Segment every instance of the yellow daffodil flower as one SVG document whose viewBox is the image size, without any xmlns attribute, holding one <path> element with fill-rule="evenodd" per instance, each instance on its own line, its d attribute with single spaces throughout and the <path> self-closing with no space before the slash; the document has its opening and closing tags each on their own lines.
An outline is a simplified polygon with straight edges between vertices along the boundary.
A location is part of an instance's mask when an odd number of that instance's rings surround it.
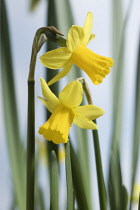
<svg viewBox="0 0 140 210">
<path fill-rule="evenodd" d="M 40 58 L 41 63 L 45 66 L 52 69 L 58 69 L 63 67 L 62 71 L 59 72 L 53 79 L 48 82 L 48 85 L 50 85 L 67 75 L 71 68 L 73 63 L 74 64 L 76 65 L 80 68 L 87 74 L 95 85 L 101 84 L 103 80 L 110 71 L 109 67 L 113 67 L 113 60 L 110 58 L 99 55 L 93 52 L 85 46 L 96 36 L 93 34 L 91 34 L 93 22 L 93 17 L 91 12 L 88 12 L 83 28 L 76 25 L 74 25 L 70 28 L 66 42 L 66 47 L 62 47 L 45 53 Z"/>
<path fill-rule="evenodd" d="M 69 83 L 60 93 L 58 98 L 52 93 L 44 79 L 41 78 L 41 81 L 42 93 L 45 99 L 39 97 L 40 99 L 47 108 L 52 114 L 48 121 L 39 127 L 39 134 L 43 135 L 48 141 L 52 141 L 56 144 L 62 143 L 66 143 L 68 140 L 68 135 L 70 128 L 72 124 L 73 123 L 77 125 L 82 128 L 89 129 L 98 129 L 97 125 L 91 120 L 93 120 L 99 117 L 104 114 L 104 110 L 94 105 L 91 105 L 79 106 L 82 100 L 82 95 L 83 91 L 81 83 L 78 81 L 74 81 Z"/>
</svg>

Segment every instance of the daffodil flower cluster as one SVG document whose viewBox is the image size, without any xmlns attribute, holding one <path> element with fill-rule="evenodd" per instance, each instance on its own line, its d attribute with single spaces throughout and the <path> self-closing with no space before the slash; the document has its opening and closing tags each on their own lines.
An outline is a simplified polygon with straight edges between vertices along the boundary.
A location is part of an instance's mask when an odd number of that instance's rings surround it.
<svg viewBox="0 0 140 210">
<path fill-rule="evenodd" d="M 73 64 L 77 65 L 80 68 L 86 73 L 95 85 L 101 84 L 103 80 L 110 71 L 110 69 L 113 65 L 113 59 L 99 55 L 98 55 L 90 50 L 85 46 L 96 36 L 91 33 L 92 29 L 92 24 L 93 18 L 91 12 L 88 12 L 83 28 L 75 25 L 70 28 L 66 42 L 66 47 L 61 47 L 43 54 L 40 58 L 41 63 L 45 66 L 52 69 L 58 69 L 64 67 L 58 74 L 47 83 L 41 77 L 41 81 L 42 93 L 44 98 L 39 97 L 42 102 L 52 114 L 48 121 L 43 124 L 39 129 L 39 134 L 43 135 L 48 141 L 52 141 L 56 144 L 62 143 L 66 143 L 68 140 L 68 135 L 70 128 L 73 123 L 82 128 L 87 129 L 98 129 L 98 126 L 92 121 L 99 117 L 104 114 L 104 110 L 94 105 L 78 106 L 81 104 L 83 91 L 82 84 L 78 80 L 71 82 L 60 92 L 59 97 L 56 97 L 52 92 L 49 87 L 52 84 L 56 82 L 68 74 Z"/>
</svg>

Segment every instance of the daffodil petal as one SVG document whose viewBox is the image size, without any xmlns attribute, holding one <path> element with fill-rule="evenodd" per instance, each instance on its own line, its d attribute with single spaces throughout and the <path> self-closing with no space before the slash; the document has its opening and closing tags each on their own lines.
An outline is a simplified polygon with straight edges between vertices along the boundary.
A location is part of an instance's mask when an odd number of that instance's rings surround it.
<svg viewBox="0 0 140 210">
<path fill-rule="evenodd" d="M 75 25 L 73 25 L 70 29 L 68 33 L 68 36 L 66 44 L 69 50 L 72 52 L 80 45 L 84 38 L 84 32 L 83 28 Z"/>
<path fill-rule="evenodd" d="M 104 110 L 94 105 L 83 105 L 85 106 L 80 106 L 73 109 L 74 113 L 80 117 L 90 120 L 93 120 L 103 115 L 105 112 Z"/>
<path fill-rule="evenodd" d="M 86 20 L 85 20 L 83 28 L 84 30 L 85 35 L 84 33 L 84 39 L 83 44 L 86 45 L 87 45 L 87 44 L 89 41 L 91 35 L 93 24 L 93 16 L 91 12 L 88 12 L 87 17 L 86 15 Z"/>
<path fill-rule="evenodd" d="M 48 82 L 48 86 L 49 86 L 56 82 L 67 75 L 69 72 L 72 66 L 72 63 L 68 61 L 64 66 L 65 67 L 61 70 L 63 71 L 61 71 L 53 78 Z"/>
<path fill-rule="evenodd" d="M 74 118 L 73 123 L 82 128 L 87 129 L 97 130 L 98 128 L 98 127 L 93 121 L 82 118 L 79 116 L 75 115 Z"/>
<path fill-rule="evenodd" d="M 57 106 L 61 103 L 60 102 L 59 99 L 55 96 L 56 95 L 52 93 L 54 92 L 52 92 L 43 78 L 40 78 L 42 90 L 42 94 L 47 101 L 49 101 L 49 104 L 51 105 L 48 105 L 53 107 L 51 108 L 52 110 Z"/>
<path fill-rule="evenodd" d="M 41 101 L 52 114 L 53 112 L 56 107 L 52 105 L 53 104 L 49 101 L 46 101 L 48 100 L 41 98 L 43 97 L 38 97 Z"/>
<path fill-rule="evenodd" d="M 83 91 L 81 83 L 78 81 L 73 81 L 71 82 L 60 92 L 59 97 L 60 101 L 65 105 L 69 107 L 76 107 L 81 103 L 82 99 L 82 95 Z"/>
<path fill-rule="evenodd" d="M 71 52 L 69 51 L 67 47 L 63 47 L 47 52 L 40 57 L 40 61 L 42 64 L 48 68 L 54 69 L 58 69 L 64 66 L 67 61 L 70 57 L 71 56 Z"/>
<path fill-rule="evenodd" d="M 95 34 L 91 34 L 89 38 L 88 43 L 95 38 L 96 35 Z"/>
</svg>

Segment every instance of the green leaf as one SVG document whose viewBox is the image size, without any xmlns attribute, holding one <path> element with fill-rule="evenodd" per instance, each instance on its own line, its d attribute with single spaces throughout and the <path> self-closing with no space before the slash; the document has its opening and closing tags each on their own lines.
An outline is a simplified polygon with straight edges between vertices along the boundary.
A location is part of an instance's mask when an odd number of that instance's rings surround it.
<svg viewBox="0 0 140 210">
<path fill-rule="evenodd" d="M 68 140 L 68 143 L 66 145 L 66 160 L 65 164 L 66 170 L 66 176 L 67 192 L 67 210 L 73 210 L 74 203 L 73 192 L 73 188 L 72 175 L 71 164 L 70 149 L 70 143 Z"/>
<path fill-rule="evenodd" d="M 100 209 L 105 210 L 107 209 L 107 204 L 106 191 L 103 172 L 102 165 L 102 163 L 100 149 L 99 141 L 98 132 L 97 130 L 93 130 L 92 132 L 93 134 L 93 138 L 94 150 L 95 154 L 96 166 L 97 175 L 98 187 L 99 197 L 100 205 Z M 94 120 L 94 123 L 96 123 L 96 120 Z"/>
<path fill-rule="evenodd" d="M 77 200 L 77 204 L 79 209 L 91 209 L 90 207 L 90 203 L 89 205 L 87 197 L 86 194 L 86 192 L 84 188 L 84 184 L 83 182 L 80 164 L 76 154 L 71 144 L 69 145 L 71 145 L 70 149 L 71 153 L 71 160 L 72 174 L 73 184 L 75 192 L 76 200 Z"/>
<path fill-rule="evenodd" d="M 40 187 L 38 183 L 36 181 L 36 187 L 35 202 L 35 203 L 36 208 L 38 205 L 38 208 L 36 209 L 45 210 L 45 203 L 43 198 L 44 198 L 42 189 Z"/>
<path fill-rule="evenodd" d="M 126 15 L 124 20 L 123 21 L 122 6 L 122 1 L 120 0 L 118 1 L 113 1 L 113 16 L 114 14 L 112 31 L 113 33 L 113 57 L 115 61 L 114 73 L 113 84 L 113 127 L 111 143 L 111 153 L 109 163 L 109 170 L 108 185 L 111 209 L 118 210 L 116 209 L 121 209 L 121 205 L 122 201 L 121 197 L 122 195 L 121 191 L 122 189 L 122 180 L 121 176 L 120 159 L 120 146 L 122 131 L 122 115 L 123 117 L 122 110 L 123 101 L 124 81 L 124 67 L 125 43 L 126 29 L 127 25 L 130 15 L 132 7 L 132 4 L 133 0 L 130 0 L 128 6 Z M 119 42 L 118 46 L 115 44 Z"/>
<path fill-rule="evenodd" d="M 126 189 L 125 186 L 122 186 L 122 193 L 121 191 L 122 197 L 122 201 L 121 210 L 127 210 L 128 198 L 128 194 Z"/>
<path fill-rule="evenodd" d="M 113 208 L 114 210 L 121 209 L 122 201 L 123 203 L 122 196 L 122 179 L 120 163 L 120 157 L 118 145 L 118 142 L 114 142 L 114 144 L 111 153 L 110 158 L 109 173 L 108 184 L 109 198 L 111 210 Z"/>
<path fill-rule="evenodd" d="M 57 20 L 56 15 L 55 0 L 48 0 L 48 6 L 47 15 L 48 13 L 47 20 L 47 26 L 55 26 L 57 29 Z M 49 166 L 50 164 L 50 159 L 52 150 L 54 150 L 55 151 L 57 156 L 58 156 L 58 145 L 51 142 L 47 141 L 47 151 L 46 155 L 48 156 Z M 55 71 L 51 69 L 47 68 L 45 69 L 46 73 L 46 81 L 49 81 L 58 74 L 58 72 L 57 70 Z M 57 48 L 58 46 L 56 42 L 52 42 L 48 40 L 47 45 L 47 51 L 49 51 Z M 52 92 L 56 95 L 58 95 L 59 89 L 59 83 L 57 82 L 58 83 L 54 83 L 50 88 Z M 51 114 L 46 108 L 46 120 L 48 120 L 51 115 Z"/>
<path fill-rule="evenodd" d="M 126 15 L 124 20 L 123 22 L 123 17 L 120 21 L 120 17 L 122 17 L 121 10 L 122 5 L 122 1 L 113 1 L 113 14 L 115 14 L 113 21 L 113 33 L 114 37 L 113 46 L 114 55 L 113 57 L 115 61 L 114 73 L 113 84 L 113 115 L 114 120 L 113 125 L 113 133 L 112 142 L 114 138 L 114 141 L 121 141 L 122 125 L 122 106 L 123 102 L 124 80 L 124 67 L 125 47 L 125 41 L 127 24 L 132 10 L 132 4 L 133 0 L 129 0 L 129 4 L 128 6 Z M 121 29 L 121 33 L 119 39 L 120 41 L 118 47 L 119 45 L 119 49 L 116 45 L 117 42 L 118 44 L 118 34 Z M 120 23 L 124 22 L 123 23 L 123 24 Z M 114 32 L 115 30 L 115 34 Z M 116 53 L 117 51 L 117 55 Z"/>
<path fill-rule="evenodd" d="M 50 174 L 50 186 L 51 194 L 50 209 L 53 210 L 58 210 L 58 169 L 57 158 L 54 150 L 53 152 L 52 150 L 51 155 L 51 159 Z"/>
<path fill-rule="evenodd" d="M 2 57 L 1 61 L 2 61 L 1 75 L 3 99 L 4 109 L 5 125 L 7 138 L 6 138 L 8 146 L 9 158 L 12 171 L 13 186 L 14 186 L 16 202 L 17 205 L 20 210 L 25 210 L 25 177 L 25 152 L 21 142 L 19 130 L 16 101 L 15 90 L 14 78 L 12 61 L 12 57 L 10 43 L 10 35 L 8 26 L 8 22 L 6 8 L 4 0 L 2 0 L 1 3 L 2 8 L 3 8 L 1 12 L 1 20 L 2 30 L 1 37 Z"/>
<path fill-rule="evenodd" d="M 132 206 L 132 200 L 134 184 L 136 175 L 137 169 L 138 158 L 140 150 L 139 148 L 140 144 L 140 131 L 139 127 L 140 123 L 140 41 L 139 44 L 138 54 L 137 63 L 137 68 L 136 77 L 135 94 L 135 109 L 134 107 L 135 113 L 134 119 L 133 136 L 133 140 L 132 138 L 133 143 L 132 154 L 133 154 L 132 159 L 132 166 L 131 172 L 132 170 L 131 179 L 131 192 L 130 207 L 131 210 Z"/>
</svg>

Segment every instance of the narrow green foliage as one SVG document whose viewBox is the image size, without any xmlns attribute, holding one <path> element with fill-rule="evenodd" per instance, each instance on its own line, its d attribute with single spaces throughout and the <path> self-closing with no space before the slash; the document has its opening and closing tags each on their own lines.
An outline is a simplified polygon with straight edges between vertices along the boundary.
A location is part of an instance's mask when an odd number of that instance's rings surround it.
<svg viewBox="0 0 140 210">
<path fill-rule="evenodd" d="M 128 194 L 126 189 L 125 186 L 122 186 L 122 192 L 121 190 L 122 198 L 122 202 L 121 209 L 119 210 L 127 210 L 128 198 Z"/>
<path fill-rule="evenodd" d="M 131 178 L 132 176 L 131 183 L 131 193 L 130 206 L 130 210 L 132 207 L 132 203 L 133 189 L 136 175 L 137 169 L 138 158 L 139 154 L 140 136 L 140 131 L 139 127 L 140 123 L 140 42 L 139 44 L 138 54 L 137 63 L 136 81 L 135 90 L 135 106 L 134 110 L 135 110 L 134 120 L 133 135 L 133 140 L 132 138 L 133 143 L 133 147 L 132 154 L 133 154 L 132 159 L 132 167 L 131 172 L 132 170 Z"/>
<path fill-rule="evenodd" d="M 114 76 L 113 85 L 113 127 L 111 143 L 111 153 L 109 163 L 109 167 L 108 188 L 109 194 L 110 208 L 114 210 L 120 209 L 123 204 L 122 196 L 122 179 L 121 175 L 120 158 L 120 145 L 122 130 L 122 107 L 123 103 L 124 73 L 124 69 L 125 42 L 126 30 L 132 7 L 132 0 L 130 0 L 128 6 L 127 12 L 124 20 L 123 21 L 122 6 L 122 1 L 113 1 L 113 16 L 114 14 L 113 23 L 113 32 L 112 30 L 113 36 L 113 48 L 115 64 Z M 119 49 L 115 44 L 119 42 Z"/>
<path fill-rule="evenodd" d="M 1 23 L 2 29 L 1 38 L 2 56 L 1 60 L 2 62 L 1 75 L 3 99 L 4 114 L 5 120 L 5 125 L 7 138 L 6 138 L 8 146 L 9 158 L 12 171 L 12 175 L 14 191 L 15 195 L 16 203 L 17 207 L 21 210 L 25 210 L 25 158 L 25 152 L 21 142 L 19 130 L 18 118 L 17 113 L 16 99 L 14 81 L 13 67 L 12 62 L 12 57 L 10 43 L 10 35 L 8 26 L 8 22 L 6 9 L 4 0 L 2 0 L 1 3 L 2 10 L 1 11 Z"/>
<path fill-rule="evenodd" d="M 42 189 L 40 187 L 37 182 L 36 184 L 36 189 L 35 193 L 36 191 L 35 196 L 36 194 L 35 201 L 35 206 L 38 206 L 38 209 L 42 210 L 46 210 L 45 209 L 44 199 L 42 198 L 44 198 Z"/>
<path fill-rule="evenodd" d="M 62 33 L 67 34 L 67 33 L 69 29 L 74 23 L 74 21 L 71 7 L 70 2 L 69 0 L 58 0 L 60 1 L 54 0 L 55 6 L 55 10 L 56 8 L 55 12 L 57 13 L 55 13 L 58 25 L 57 25 L 59 29 Z"/>
<path fill-rule="evenodd" d="M 79 161 L 71 144 L 70 143 L 71 159 L 72 175 L 74 190 L 75 190 L 75 194 L 78 207 L 78 209 L 90 209 L 90 204 L 88 202 L 86 194 L 84 187 L 83 181 L 81 173 L 81 169 Z"/>
<path fill-rule="evenodd" d="M 71 164 L 70 149 L 70 143 L 68 140 L 68 143 L 66 145 L 66 162 L 65 160 L 66 173 L 67 189 L 67 210 L 73 210 L 74 201 L 73 194 L 73 188 L 72 175 Z"/>
<path fill-rule="evenodd" d="M 118 142 L 116 142 L 118 141 L 114 142 L 114 146 L 111 152 L 110 158 L 109 173 L 108 185 L 109 195 L 110 207 L 114 209 L 114 210 L 121 209 L 121 206 L 123 206 L 123 202 L 124 202 L 123 198 L 123 194 L 122 187 L 123 187 L 122 183 L 122 179 L 120 163 L 120 156 Z"/>
<path fill-rule="evenodd" d="M 51 197 L 50 206 L 50 210 L 58 210 L 58 169 L 57 158 L 54 150 L 53 152 L 52 150 L 51 155 L 51 159 L 50 174 L 50 183 Z"/>
<path fill-rule="evenodd" d="M 121 140 L 122 126 L 121 121 L 122 123 L 122 109 L 123 103 L 124 79 L 124 67 L 125 43 L 126 31 L 127 25 L 130 15 L 132 8 L 132 4 L 133 0 L 129 0 L 129 3 L 126 15 L 124 21 L 123 20 L 119 21 L 116 22 L 116 15 L 118 21 L 118 17 L 122 16 L 122 13 L 120 16 L 120 13 L 121 9 L 117 10 L 116 10 L 116 6 L 117 4 L 120 9 L 122 6 L 122 2 L 121 1 L 117 1 L 120 2 L 119 4 L 114 1 L 113 0 L 114 8 L 113 13 L 117 13 L 115 11 L 115 9 L 118 13 L 114 16 L 114 20 L 113 25 L 114 23 L 113 32 L 114 35 L 114 29 L 116 28 L 115 32 L 116 31 L 119 31 L 120 28 L 122 28 L 122 32 L 119 39 L 120 39 L 119 49 L 117 51 L 116 42 L 117 44 L 118 42 L 118 37 L 117 32 L 114 36 L 117 38 L 114 38 L 113 46 L 115 46 L 116 48 L 112 47 L 118 52 L 117 56 L 115 52 L 114 53 L 115 56 L 114 59 L 116 63 L 115 66 L 115 71 L 113 83 L 113 119 L 114 117 L 113 126 L 113 134 L 112 141 L 119 141 Z M 120 23 L 123 22 L 123 23 L 121 26 Z"/>
<path fill-rule="evenodd" d="M 47 24 L 48 26 L 52 26 L 57 27 L 57 23 L 56 14 L 55 4 L 54 0 L 48 0 L 47 20 Z M 49 162 L 49 166 L 50 164 L 51 153 L 53 149 L 56 153 L 57 156 L 58 152 L 58 145 L 57 145 L 52 142 L 47 141 L 47 153 Z M 51 69 L 47 68 L 45 69 L 46 73 L 46 81 L 48 81 L 50 80 L 58 74 L 58 72 L 57 70 L 55 71 Z M 48 41 L 47 44 L 47 51 L 49 51 L 57 48 L 58 46 L 56 42 L 54 42 Z M 59 86 L 58 83 L 54 83 L 50 88 L 52 92 L 56 95 L 58 95 L 59 90 Z M 48 120 L 51 114 L 46 108 L 46 120 Z"/>
<path fill-rule="evenodd" d="M 107 209 L 107 205 L 106 202 L 107 198 L 106 197 L 106 192 L 104 180 L 102 165 L 101 155 L 100 152 L 100 147 L 99 142 L 98 131 L 96 130 L 91 131 L 93 132 L 93 141 L 95 154 L 96 166 L 97 175 L 98 185 L 99 198 L 100 204 L 100 209 L 105 210 Z M 96 123 L 96 120 L 93 121 Z"/>
</svg>

